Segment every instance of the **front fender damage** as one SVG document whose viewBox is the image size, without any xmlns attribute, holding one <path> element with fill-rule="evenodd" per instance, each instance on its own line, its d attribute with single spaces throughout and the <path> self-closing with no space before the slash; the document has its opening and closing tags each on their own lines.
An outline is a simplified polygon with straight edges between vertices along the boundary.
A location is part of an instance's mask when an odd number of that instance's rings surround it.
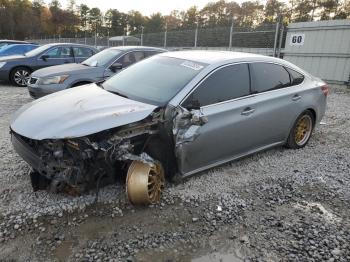
<svg viewBox="0 0 350 262">
<path fill-rule="evenodd" d="M 187 160 L 188 156 L 187 155 L 186 146 L 190 143 L 194 141 L 200 136 L 201 128 L 204 125 L 208 122 L 207 116 L 204 116 L 201 110 L 195 110 L 189 111 L 186 109 L 181 107 L 177 107 L 175 111 L 175 117 L 173 117 L 173 130 L 172 130 L 175 142 L 175 157 L 176 155 L 179 170 L 183 173 L 183 171 L 186 167 Z"/>
<path fill-rule="evenodd" d="M 159 131 L 158 125 L 162 122 L 162 110 L 153 113 L 148 117 L 140 122 L 129 124 L 125 126 L 91 135 L 85 137 L 54 140 L 35 140 L 23 137 L 12 131 L 13 139 L 20 141 L 21 145 L 35 154 L 40 163 L 30 163 L 30 158 L 24 156 L 23 150 L 16 150 L 34 169 L 30 176 L 32 185 L 34 191 L 45 189 L 55 193 L 64 192 L 73 195 L 78 195 L 91 189 L 97 189 L 101 186 L 115 182 L 121 175 L 125 173 L 129 164 L 134 160 L 149 164 L 154 164 L 155 160 L 144 151 L 150 137 L 157 135 Z"/>
</svg>

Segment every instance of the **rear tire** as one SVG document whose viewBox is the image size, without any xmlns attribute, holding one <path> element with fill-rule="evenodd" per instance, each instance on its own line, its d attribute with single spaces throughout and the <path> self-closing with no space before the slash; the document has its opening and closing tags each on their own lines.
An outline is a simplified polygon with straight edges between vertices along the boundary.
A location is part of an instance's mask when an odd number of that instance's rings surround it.
<svg viewBox="0 0 350 262">
<path fill-rule="evenodd" d="M 297 149 L 305 147 L 311 137 L 314 126 L 315 121 L 314 116 L 308 109 L 301 114 L 299 116 L 295 122 L 290 132 L 286 145 L 289 148 L 293 149 Z"/>
<path fill-rule="evenodd" d="M 30 77 L 32 71 L 28 68 L 26 67 L 17 67 L 12 70 L 10 74 L 10 80 L 13 85 L 21 87 L 26 87 Z"/>
</svg>

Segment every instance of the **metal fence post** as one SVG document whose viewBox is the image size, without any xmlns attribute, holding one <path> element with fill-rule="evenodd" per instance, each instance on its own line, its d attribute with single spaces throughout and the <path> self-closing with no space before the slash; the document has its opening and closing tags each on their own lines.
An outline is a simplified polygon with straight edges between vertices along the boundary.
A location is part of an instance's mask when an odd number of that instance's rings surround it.
<svg viewBox="0 0 350 262">
<path fill-rule="evenodd" d="M 110 40 L 109 42 L 110 34 L 108 29 L 107 40 L 107 46 L 110 47 Z"/>
<path fill-rule="evenodd" d="M 141 46 L 143 46 L 143 40 L 144 30 L 144 26 L 141 26 Z"/>
<path fill-rule="evenodd" d="M 275 35 L 274 42 L 273 53 L 273 57 L 277 57 L 276 56 L 277 42 L 279 30 L 279 22 L 278 20 L 276 24 Z"/>
<path fill-rule="evenodd" d="M 230 28 L 230 34 L 229 45 L 229 49 L 232 49 L 232 43 L 233 29 L 233 21 L 232 24 Z"/>
<path fill-rule="evenodd" d="M 278 47 L 278 53 L 277 57 L 280 58 L 281 54 L 282 43 L 284 34 L 284 27 L 282 24 L 280 31 L 280 35 Z"/>
<path fill-rule="evenodd" d="M 167 29 L 164 33 L 164 48 L 166 48 L 167 44 Z"/>
<path fill-rule="evenodd" d="M 195 36 L 194 47 L 196 48 L 197 47 L 198 33 L 198 23 L 195 31 Z"/>
</svg>

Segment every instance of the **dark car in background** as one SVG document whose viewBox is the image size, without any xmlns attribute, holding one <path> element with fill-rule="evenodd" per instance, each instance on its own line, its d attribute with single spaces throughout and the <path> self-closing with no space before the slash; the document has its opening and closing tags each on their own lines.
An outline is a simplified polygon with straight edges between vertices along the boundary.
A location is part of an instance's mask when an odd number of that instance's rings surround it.
<svg viewBox="0 0 350 262">
<path fill-rule="evenodd" d="M 125 68 L 148 57 L 165 52 L 168 50 L 158 48 L 138 46 L 122 46 L 120 47 L 114 47 L 106 49 L 98 53 L 79 64 L 68 64 L 49 67 L 38 70 L 33 73 L 28 83 L 28 89 L 31 97 L 36 98 L 65 89 L 90 83 L 99 82 L 108 78 Z"/>
<path fill-rule="evenodd" d="M 79 63 L 98 52 L 95 48 L 90 46 L 70 43 L 57 43 L 53 44 L 49 44 L 41 46 L 23 55 L 17 55 L 0 58 L 0 80 L 9 81 L 13 84 L 19 86 L 26 86 L 32 72 L 45 67 L 63 64 L 74 63 Z"/>
<path fill-rule="evenodd" d="M 30 43 L 25 41 L 11 40 L 0 40 L 0 48 L 2 48 L 10 45 L 19 44 L 32 44 Z"/>
<path fill-rule="evenodd" d="M 14 55 L 22 55 L 39 47 L 39 45 L 31 44 L 16 44 L 12 45 L 9 45 L 2 48 L 0 48 L 0 57 Z"/>
</svg>

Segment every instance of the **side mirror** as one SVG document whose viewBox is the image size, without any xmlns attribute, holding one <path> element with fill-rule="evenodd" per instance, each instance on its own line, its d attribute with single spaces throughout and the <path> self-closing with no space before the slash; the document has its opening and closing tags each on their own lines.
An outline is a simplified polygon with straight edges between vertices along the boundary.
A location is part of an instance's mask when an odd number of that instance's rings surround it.
<svg viewBox="0 0 350 262">
<path fill-rule="evenodd" d="M 119 70 L 121 70 L 123 67 L 124 66 L 120 63 L 115 63 L 111 65 L 110 68 L 111 71 L 116 72 Z"/>
<path fill-rule="evenodd" d="M 41 58 L 42 60 L 47 61 L 47 60 L 49 57 L 49 55 L 42 55 Z"/>
</svg>

